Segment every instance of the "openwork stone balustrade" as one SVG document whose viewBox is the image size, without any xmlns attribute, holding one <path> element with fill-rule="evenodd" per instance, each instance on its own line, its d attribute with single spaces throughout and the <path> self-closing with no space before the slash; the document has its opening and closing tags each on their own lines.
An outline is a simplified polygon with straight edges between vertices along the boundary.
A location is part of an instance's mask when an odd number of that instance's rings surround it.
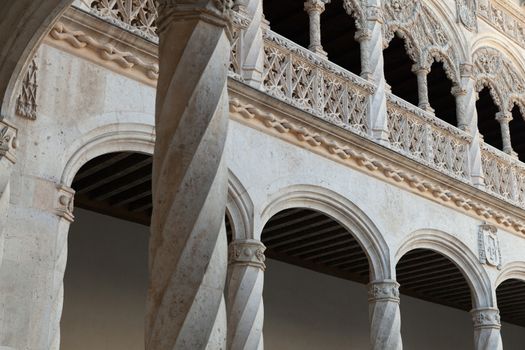
<svg viewBox="0 0 525 350">
<path fill-rule="evenodd" d="M 258 88 L 263 92 L 330 123 L 372 140 L 371 130 L 370 104 L 376 89 L 373 84 L 327 60 L 324 56 L 316 54 L 264 27 L 264 67 L 262 85 Z M 469 156 L 472 139 L 471 135 L 437 118 L 433 115 L 391 94 L 387 94 L 387 116 L 388 142 L 385 146 L 411 159 L 463 182 L 472 185 Z M 481 142 L 481 158 L 486 192 L 525 209 L 525 165 L 518 160 L 491 146 Z M 139 35 L 151 41 L 158 42 L 155 32 L 156 9 L 154 0 L 135 1 L 113 0 L 76 0 L 75 6 L 115 25 Z M 230 78 L 243 81 L 242 51 L 245 46 L 243 42 L 244 31 L 251 21 L 241 13 L 233 13 L 232 17 Z"/>
</svg>

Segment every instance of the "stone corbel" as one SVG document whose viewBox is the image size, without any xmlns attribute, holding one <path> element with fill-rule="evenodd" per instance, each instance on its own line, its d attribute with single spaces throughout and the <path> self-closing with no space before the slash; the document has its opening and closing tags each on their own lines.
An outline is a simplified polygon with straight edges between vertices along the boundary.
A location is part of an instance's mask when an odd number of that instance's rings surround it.
<svg viewBox="0 0 525 350">
<path fill-rule="evenodd" d="M 56 211 L 57 215 L 72 223 L 74 220 L 74 213 L 73 215 L 74 207 L 74 197 L 75 191 L 71 188 L 62 184 L 57 186 L 57 197 L 56 204 L 57 202 Z"/>
</svg>

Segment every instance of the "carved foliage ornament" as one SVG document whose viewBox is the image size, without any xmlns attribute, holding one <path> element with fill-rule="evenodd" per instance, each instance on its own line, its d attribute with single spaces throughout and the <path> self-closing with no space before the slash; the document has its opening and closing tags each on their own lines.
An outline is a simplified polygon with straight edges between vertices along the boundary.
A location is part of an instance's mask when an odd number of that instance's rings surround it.
<svg viewBox="0 0 525 350">
<path fill-rule="evenodd" d="M 74 209 L 74 197 L 75 191 L 68 187 L 60 184 L 57 188 L 57 195 L 58 197 L 57 202 L 56 213 L 61 217 L 70 222 L 74 222 L 74 217 L 73 213 Z"/>
<path fill-rule="evenodd" d="M 254 240 L 236 240 L 231 243 L 229 249 L 229 264 L 237 264 L 250 266 L 257 267 L 263 270 L 265 269 L 265 257 L 264 253 L 266 248 L 260 241 Z"/>
<path fill-rule="evenodd" d="M 477 0 L 456 0 L 456 4 L 457 12 L 458 22 L 462 23 L 468 30 L 473 31 L 477 31 L 478 29 L 477 15 L 478 9 Z"/>
<path fill-rule="evenodd" d="M 449 79 L 457 85 L 460 83 L 459 72 L 458 54 L 451 43 L 453 42 L 442 25 L 428 7 L 424 5 L 421 1 L 405 0 L 387 0 L 383 2 L 383 14 L 384 18 L 383 35 L 386 48 L 397 33 L 404 40 L 407 53 L 410 57 L 419 67 L 427 69 L 431 66 L 434 60 L 443 62 L 445 70 Z"/>
<path fill-rule="evenodd" d="M 479 254 L 479 258 L 481 263 L 501 269 L 502 263 L 499 241 L 497 235 L 497 229 L 494 225 L 484 224 L 480 226 L 478 236 Z"/>
<path fill-rule="evenodd" d="M 383 282 L 373 282 L 368 285 L 368 302 L 380 302 L 384 301 L 399 302 L 399 283 L 392 281 L 387 281 Z"/>
<path fill-rule="evenodd" d="M 524 112 L 525 110 L 525 81 L 521 78 L 521 74 L 517 72 L 511 62 L 507 59 L 496 49 L 488 47 L 482 47 L 475 52 L 473 56 L 474 66 L 474 74 L 476 81 L 476 89 L 479 93 L 484 87 L 489 87 L 492 98 L 501 111 L 511 111 L 514 103 L 517 103 Z"/>
<path fill-rule="evenodd" d="M 495 328 L 499 329 L 501 326 L 501 322 L 500 317 L 499 310 L 495 309 L 489 309 L 478 309 L 472 311 L 472 318 L 475 329 L 486 328 Z"/>
<path fill-rule="evenodd" d="M 21 91 L 18 97 L 16 105 L 16 111 L 17 115 L 33 120 L 37 119 L 36 118 L 37 102 L 36 104 L 37 94 L 37 75 L 38 67 L 37 69 L 36 59 L 34 58 L 29 65 L 25 76 L 22 82 L 22 86 Z"/>
<path fill-rule="evenodd" d="M 499 2 L 490 0 L 478 0 L 478 14 L 494 27 L 500 31 L 500 32 L 513 40 L 521 46 L 525 48 L 525 32 L 524 17 L 519 13 L 522 11 L 514 11 L 516 10 L 512 4 L 508 4 L 510 1 Z"/>
</svg>

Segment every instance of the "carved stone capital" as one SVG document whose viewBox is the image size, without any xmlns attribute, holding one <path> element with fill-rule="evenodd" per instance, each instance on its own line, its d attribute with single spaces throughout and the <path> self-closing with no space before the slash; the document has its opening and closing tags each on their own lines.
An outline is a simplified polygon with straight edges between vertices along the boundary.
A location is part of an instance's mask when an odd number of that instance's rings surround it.
<svg viewBox="0 0 525 350">
<path fill-rule="evenodd" d="M 482 308 L 480 309 L 475 309 L 471 311 L 472 318 L 474 329 L 501 329 L 501 323 L 499 310 L 496 308 Z"/>
<path fill-rule="evenodd" d="M 163 32 L 172 20 L 182 20 L 194 18 L 198 18 L 203 21 L 211 23 L 218 26 L 228 27 L 231 22 L 231 17 L 230 13 L 234 6 L 233 0 L 211 0 L 188 3 L 181 3 L 177 0 L 158 0 L 158 9 L 159 17 L 157 21 L 159 33 Z"/>
<path fill-rule="evenodd" d="M 265 270 L 265 257 L 264 253 L 266 249 L 263 243 L 257 240 L 235 240 L 230 244 L 229 249 L 229 258 L 228 260 L 230 265 L 244 265 L 253 266 Z"/>
<path fill-rule="evenodd" d="M 507 112 L 500 112 L 496 113 L 496 117 L 495 118 L 498 122 L 507 124 L 511 122 L 513 119 L 512 114 L 513 113 L 505 111 Z"/>
<path fill-rule="evenodd" d="M 70 222 L 74 222 L 74 213 L 73 215 L 74 207 L 74 197 L 75 191 L 71 188 L 67 186 L 63 185 L 57 185 L 57 204 L 56 211 L 59 216 Z"/>
<path fill-rule="evenodd" d="M 4 158 L 14 164 L 16 162 L 15 151 L 17 147 L 17 135 L 18 129 L 11 124 L 5 119 L 0 121 L 0 160 Z"/>
<path fill-rule="evenodd" d="M 384 22 L 382 8 L 379 6 L 375 6 L 371 5 L 366 7 L 366 17 L 367 21 L 383 23 Z"/>
<path fill-rule="evenodd" d="M 326 3 L 327 5 L 332 0 L 307 0 L 304 4 L 304 9 L 307 13 L 314 12 L 320 14 L 324 12 Z"/>
<path fill-rule="evenodd" d="M 460 86 L 456 86 L 458 85 L 454 86 L 453 86 L 451 90 L 451 93 L 454 97 L 465 96 L 467 93 L 466 89 L 465 89 Z"/>
<path fill-rule="evenodd" d="M 382 281 L 372 282 L 368 284 L 368 299 L 369 303 L 384 302 L 393 302 L 398 303 L 400 302 L 399 291 L 399 284 L 395 281 L 389 280 Z"/>
<path fill-rule="evenodd" d="M 412 66 L 412 72 L 419 75 L 420 74 L 425 76 L 429 74 L 431 69 L 429 69 L 431 68 L 417 63 Z"/>
</svg>

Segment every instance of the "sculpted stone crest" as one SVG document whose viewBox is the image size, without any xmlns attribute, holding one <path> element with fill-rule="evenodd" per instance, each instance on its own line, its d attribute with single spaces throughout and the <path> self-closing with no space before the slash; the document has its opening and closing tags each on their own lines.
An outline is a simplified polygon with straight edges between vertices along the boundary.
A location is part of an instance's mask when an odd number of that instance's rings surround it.
<svg viewBox="0 0 525 350">
<path fill-rule="evenodd" d="M 462 23 L 468 30 L 473 31 L 477 31 L 478 27 L 477 18 L 478 6 L 476 0 L 456 0 L 458 22 Z"/>
<path fill-rule="evenodd" d="M 481 263 L 496 267 L 500 270 L 502 265 L 501 256 L 499 241 L 497 235 L 497 228 L 494 226 L 486 224 L 482 224 L 479 229 L 478 239 L 479 243 L 479 257 Z"/>
</svg>

